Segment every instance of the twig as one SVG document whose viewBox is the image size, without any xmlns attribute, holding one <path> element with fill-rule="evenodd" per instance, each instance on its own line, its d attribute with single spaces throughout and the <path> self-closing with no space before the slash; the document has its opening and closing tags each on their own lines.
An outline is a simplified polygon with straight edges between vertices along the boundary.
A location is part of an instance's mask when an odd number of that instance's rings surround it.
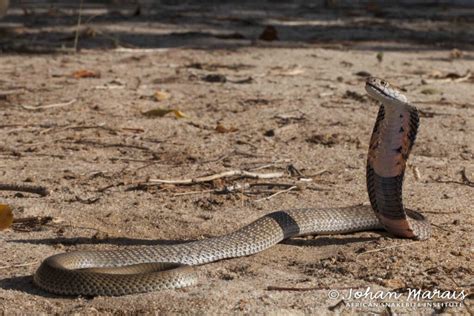
<svg viewBox="0 0 474 316">
<path fill-rule="evenodd" d="M 184 179 L 180 180 L 172 179 L 168 180 L 162 179 L 149 179 L 148 183 L 174 184 L 193 184 L 198 183 L 209 182 L 218 179 L 227 177 L 238 176 L 257 179 L 266 179 L 283 177 L 285 174 L 281 172 L 261 174 L 262 173 L 256 173 L 250 172 L 243 170 L 232 170 L 207 176 L 190 179 Z"/>
<path fill-rule="evenodd" d="M 130 148 L 139 149 L 141 150 L 153 152 L 153 150 L 145 146 L 131 144 L 119 143 L 105 143 L 98 141 L 94 140 L 80 139 L 82 140 L 68 141 L 61 140 L 61 142 L 65 143 L 74 144 L 79 144 L 92 145 L 104 147 L 114 147 L 125 148 L 123 147 Z M 148 161 L 150 160 L 145 160 Z"/>
<path fill-rule="evenodd" d="M 35 262 L 31 262 L 22 264 L 10 265 L 6 266 L 2 266 L 1 265 L 0 270 L 12 268 L 24 267 L 33 265 L 38 263 L 38 261 L 33 261 Z"/>
<path fill-rule="evenodd" d="M 342 298 L 339 302 L 334 305 L 328 307 L 328 310 L 331 311 L 336 311 L 334 310 L 338 309 L 345 304 L 345 302 Z"/>
<path fill-rule="evenodd" d="M 199 191 L 193 191 L 178 193 L 173 194 L 174 197 L 179 196 L 190 195 L 197 194 L 208 193 L 215 192 L 215 190 L 201 190 Z"/>
<path fill-rule="evenodd" d="M 118 47 L 114 49 L 115 52 L 126 53 L 136 53 L 134 54 L 143 53 L 163 53 L 169 51 L 169 49 L 167 48 L 132 48 Z"/>
<path fill-rule="evenodd" d="M 0 124 L 0 128 L 8 128 L 25 127 L 32 127 L 33 124 L 29 125 L 17 124 L 2 124 L 1 126 Z"/>
<path fill-rule="evenodd" d="M 24 93 L 26 91 L 23 89 L 18 89 L 16 90 L 10 90 L 4 91 L 0 91 L 0 97 L 5 97 L 11 95 L 16 95 Z"/>
<path fill-rule="evenodd" d="M 323 174 L 327 172 L 328 172 L 328 170 L 324 168 L 325 169 L 322 169 L 318 171 L 317 172 L 310 175 L 307 176 L 309 177 L 315 177 Z"/>
<path fill-rule="evenodd" d="M 263 155 L 259 155 L 242 151 L 240 150 L 234 150 L 226 154 L 224 154 L 216 158 L 208 160 L 201 161 L 200 163 L 208 163 L 217 162 L 225 159 L 233 155 L 240 155 L 248 157 L 259 158 L 263 158 L 267 157 Z M 196 125 L 195 123 L 189 122 L 188 123 L 189 125 L 197 127 Z M 214 128 L 209 128 L 210 130 L 214 130 Z M 249 169 L 254 171 L 257 169 Z M 200 127 L 198 127 L 198 128 L 202 128 Z"/>
<path fill-rule="evenodd" d="M 432 180 L 438 183 L 453 184 L 464 185 L 472 187 L 474 187 L 474 182 L 465 182 L 463 178 L 463 182 L 454 180 L 442 180 L 434 179 Z"/>
<path fill-rule="evenodd" d="M 371 250 L 366 251 L 358 254 L 356 257 L 356 258 L 360 256 L 365 254 L 379 252 L 385 250 L 394 248 L 403 247 L 415 244 L 419 242 L 420 241 L 414 241 L 407 243 L 403 244 L 399 244 L 391 246 L 379 248 Z"/>
<path fill-rule="evenodd" d="M 462 108 L 467 107 L 472 107 L 472 105 L 468 103 L 464 103 L 451 101 L 443 100 L 421 100 L 417 101 L 411 101 L 415 104 L 426 104 L 435 105 L 433 104 L 440 105 L 445 105 L 449 106 L 462 107 Z"/>
<path fill-rule="evenodd" d="M 45 134 L 50 132 L 57 128 L 60 128 L 64 130 L 70 130 L 70 129 L 74 130 L 95 129 L 102 129 L 111 132 L 115 133 L 119 131 L 109 127 L 105 126 L 105 123 L 97 125 L 72 125 L 74 126 L 64 125 L 60 126 L 58 125 L 54 126 L 50 126 L 50 127 L 40 132 L 40 134 Z M 68 138 L 63 138 L 66 139 Z"/>
<path fill-rule="evenodd" d="M 222 188 L 205 190 L 193 191 L 178 193 L 173 194 L 173 196 L 179 196 L 197 194 L 207 193 L 226 194 L 237 192 L 240 193 L 244 193 L 249 194 L 243 191 L 256 187 L 263 186 L 284 187 L 289 188 L 295 185 L 292 184 L 272 183 L 252 183 L 254 184 L 247 183 L 241 184 L 237 183 L 232 185 L 226 186 L 222 189 Z M 274 193 L 274 190 L 270 191 L 265 191 L 259 190 L 256 194 L 268 192 Z"/>
<path fill-rule="evenodd" d="M 12 223 L 11 227 L 14 231 L 29 232 L 36 230 L 47 224 L 53 220 L 53 217 L 49 216 L 32 216 L 34 217 L 15 218 Z"/>
<path fill-rule="evenodd" d="M 23 108 L 29 110 L 39 110 L 66 106 L 74 104 L 77 100 L 78 99 L 73 99 L 69 101 L 62 103 L 57 103 L 45 105 L 36 106 L 20 105 Z"/>
<path fill-rule="evenodd" d="M 226 185 L 223 189 L 219 189 L 215 190 L 215 193 L 222 194 L 232 193 L 237 191 L 240 193 L 241 193 L 245 190 L 250 188 L 252 186 L 248 183 L 241 184 L 239 183 L 235 183 L 235 184 L 227 186 Z"/>
<path fill-rule="evenodd" d="M 33 193 L 37 194 L 41 196 L 46 196 L 49 194 L 49 190 L 46 187 L 37 185 L 25 184 L 18 184 L 0 183 L 0 191 L 15 191 Z"/>
<path fill-rule="evenodd" d="M 224 189 L 219 189 L 214 191 L 217 193 L 232 193 L 236 191 L 242 192 L 243 190 L 247 190 L 252 188 L 265 186 L 268 187 L 280 187 L 289 188 L 295 185 L 294 184 L 278 183 L 271 183 L 265 182 L 263 183 L 247 183 L 241 184 L 237 183 L 229 186 L 225 186 Z M 271 191 L 274 192 L 276 191 Z"/>
<path fill-rule="evenodd" d="M 453 115 L 455 114 L 447 113 L 441 113 L 429 111 L 423 110 L 418 110 L 420 117 L 432 118 L 433 117 L 436 115 L 441 116 L 448 116 Z"/>
<path fill-rule="evenodd" d="M 278 159 L 280 160 L 276 160 L 270 163 L 268 163 L 258 166 L 250 168 L 249 169 L 249 170 L 254 171 L 260 170 L 272 167 L 280 163 L 289 162 L 291 161 L 288 159 Z"/>
<path fill-rule="evenodd" d="M 272 291 L 308 291 L 327 290 L 343 290 L 356 289 L 361 287 L 355 287 L 357 288 L 351 287 L 341 287 L 337 288 L 324 286 L 322 287 L 315 287 L 301 288 L 287 287 L 273 286 L 269 286 L 268 285 L 267 290 Z"/>
<path fill-rule="evenodd" d="M 83 4 L 83 0 L 80 0 L 80 5 L 79 9 L 77 25 L 76 30 L 74 41 L 74 50 L 77 54 L 78 41 L 79 37 L 79 29 L 81 24 L 81 20 Z"/>
<path fill-rule="evenodd" d="M 274 197 L 283 193 L 285 193 L 295 189 L 299 187 L 296 186 L 293 186 L 289 188 L 288 189 L 279 191 L 271 195 L 270 196 L 255 200 L 255 202 L 260 202 L 266 200 L 268 200 Z"/>
<path fill-rule="evenodd" d="M 67 130 L 71 129 L 75 130 L 92 129 L 101 129 L 113 132 L 117 132 L 118 130 L 106 126 L 105 123 L 101 123 L 103 124 L 93 125 L 79 125 L 67 126 L 63 129 Z"/>
<path fill-rule="evenodd" d="M 452 230 L 446 229 L 442 227 L 439 225 L 437 225 L 433 223 L 431 223 L 431 225 L 441 230 L 448 232 L 453 232 Z"/>
</svg>

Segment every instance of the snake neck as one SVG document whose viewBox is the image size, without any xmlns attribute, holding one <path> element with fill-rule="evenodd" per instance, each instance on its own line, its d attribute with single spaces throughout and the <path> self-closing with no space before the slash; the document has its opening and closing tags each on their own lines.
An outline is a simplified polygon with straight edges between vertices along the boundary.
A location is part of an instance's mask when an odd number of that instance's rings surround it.
<svg viewBox="0 0 474 316">
<path fill-rule="evenodd" d="M 398 236 L 411 238 L 416 237 L 407 220 L 407 215 L 403 204 L 402 191 L 406 163 L 416 138 L 419 122 L 419 117 L 416 108 L 406 103 L 391 104 L 381 104 L 371 138 L 370 143 L 367 164 L 367 187 L 370 203 L 380 221 L 387 230 Z"/>
<path fill-rule="evenodd" d="M 385 105 L 381 104 L 379 110 L 370 141 L 370 145 L 368 155 L 368 163 L 380 177 L 392 177 L 403 176 L 408 158 L 416 138 L 419 122 L 419 118 L 417 109 L 409 104 Z"/>
</svg>

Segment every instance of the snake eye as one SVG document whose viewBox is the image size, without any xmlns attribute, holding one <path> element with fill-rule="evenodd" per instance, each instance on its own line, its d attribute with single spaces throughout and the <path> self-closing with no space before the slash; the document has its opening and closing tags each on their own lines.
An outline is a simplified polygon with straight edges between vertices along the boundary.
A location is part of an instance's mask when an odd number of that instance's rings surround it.
<svg viewBox="0 0 474 316">
<path fill-rule="evenodd" d="M 383 80 L 382 79 L 381 84 L 384 86 L 386 86 L 387 82 Z"/>
</svg>

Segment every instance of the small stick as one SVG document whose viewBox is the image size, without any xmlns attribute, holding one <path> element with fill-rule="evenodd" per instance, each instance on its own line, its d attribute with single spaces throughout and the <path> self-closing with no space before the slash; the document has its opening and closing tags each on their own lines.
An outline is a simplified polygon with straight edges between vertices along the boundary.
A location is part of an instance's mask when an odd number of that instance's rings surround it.
<svg viewBox="0 0 474 316">
<path fill-rule="evenodd" d="M 358 254 L 356 257 L 358 257 L 365 254 L 379 252 L 385 250 L 394 248 L 403 247 L 407 246 L 412 245 L 419 242 L 420 241 L 413 241 L 405 244 L 401 244 L 385 247 L 380 248 L 366 251 Z"/>
<path fill-rule="evenodd" d="M 237 183 L 229 186 L 226 186 L 222 189 L 215 190 L 216 193 L 232 193 L 237 191 L 240 190 L 240 193 L 244 191 L 242 190 L 248 189 L 252 186 L 251 185 L 247 183 L 241 184 Z"/>
<path fill-rule="evenodd" d="M 438 183 L 453 184 L 464 185 L 472 187 L 474 187 L 474 182 L 470 182 L 462 181 L 464 182 L 453 180 L 442 180 L 434 179 L 432 180 Z"/>
<path fill-rule="evenodd" d="M 277 186 L 289 188 L 295 185 L 292 184 L 274 183 L 262 183 L 248 184 L 250 183 L 238 184 L 226 186 L 222 189 L 213 189 L 205 190 L 193 191 L 178 193 L 173 194 L 173 196 L 178 196 L 198 194 L 205 193 L 211 193 L 224 194 L 237 192 L 241 193 L 254 187 L 265 186 Z M 274 189 L 273 191 L 266 191 L 267 192 L 275 193 Z M 260 190 L 257 194 L 264 192 L 264 191 Z"/>
<path fill-rule="evenodd" d="M 34 217 L 15 218 L 12 223 L 11 228 L 15 231 L 26 232 L 30 232 L 40 227 L 45 225 L 54 219 L 50 216 L 32 216 Z"/>
<path fill-rule="evenodd" d="M 33 261 L 35 262 L 31 262 L 22 264 L 10 265 L 6 266 L 2 266 L 1 265 L 0 270 L 12 268 L 24 267 L 33 265 L 38 263 L 38 261 Z"/>
<path fill-rule="evenodd" d="M 267 290 L 272 291 L 308 291 L 327 290 L 341 290 L 356 289 L 361 287 L 355 287 L 357 288 L 351 287 L 342 287 L 336 288 L 324 286 L 325 287 L 313 287 L 303 288 L 285 287 L 273 286 L 269 286 L 268 285 Z"/>
<path fill-rule="evenodd" d="M 215 190 L 202 190 L 200 191 L 193 191 L 178 193 L 173 194 L 173 196 L 178 196 L 191 195 L 195 194 L 208 193 L 215 192 Z"/>
<path fill-rule="evenodd" d="M 67 126 L 63 129 L 69 130 L 70 129 L 78 130 L 87 129 L 103 129 L 108 131 L 117 132 L 118 130 L 111 128 L 106 126 L 105 123 L 101 123 L 103 124 L 93 125 L 79 125 Z"/>
<path fill-rule="evenodd" d="M 323 169 L 322 169 L 313 174 L 312 174 L 307 177 L 313 177 L 321 175 L 326 172 L 327 172 L 327 169 L 325 168 Z"/>
<path fill-rule="evenodd" d="M 124 147 L 138 149 L 146 151 L 149 151 L 154 152 L 149 148 L 145 146 L 137 145 L 133 144 L 117 143 L 104 143 L 97 140 L 87 140 L 87 139 L 71 141 L 65 139 L 61 139 L 60 141 L 65 143 L 72 144 L 79 144 L 92 145 L 104 147 L 117 147 L 122 148 Z"/>
<path fill-rule="evenodd" d="M 246 190 L 252 188 L 265 186 L 266 187 L 281 187 L 288 188 L 294 186 L 294 184 L 276 183 L 272 183 L 264 182 L 262 183 L 247 183 L 241 184 L 237 183 L 229 186 L 224 187 L 224 189 L 219 189 L 214 191 L 217 193 L 230 193 L 234 192 L 238 190 Z"/>
<path fill-rule="evenodd" d="M 255 200 L 255 202 L 260 202 L 266 200 L 268 200 L 280 194 L 288 192 L 297 188 L 299 187 L 295 186 L 291 186 L 290 188 L 283 190 L 277 192 L 271 195 L 270 196 Z"/>
<path fill-rule="evenodd" d="M 163 53 L 169 51 L 169 48 L 130 48 L 122 47 L 118 47 L 113 50 L 113 51 L 123 53 L 137 53 L 135 54 L 142 53 Z"/>
<path fill-rule="evenodd" d="M 330 306 L 329 305 L 328 310 L 332 311 L 336 311 L 334 310 L 338 309 L 345 304 L 345 302 L 342 298 L 339 302 L 332 306 Z"/>
<path fill-rule="evenodd" d="M 452 230 L 446 229 L 442 227 L 439 225 L 438 225 L 431 223 L 431 225 L 441 230 L 448 232 L 453 232 Z"/>
<path fill-rule="evenodd" d="M 264 164 L 260 166 L 251 168 L 249 170 L 255 171 L 264 169 L 272 167 L 279 163 L 290 162 L 290 160 L 288 159 L 281 159 L 273 161 L 270 163 Z"/>
<path fill-rule="evenodd" d="M 33 193 L 37 194 L 41 196 L 45 196 L 49 195 L 49 191 L 46 187 L 37 185 L 25 184 L 18 184 L 0 183 L 0 191 L 15 191 Z"/>
<path fill-rule="evenodd" d="M 280 172 L 272 173 L 267 173 L 265 174 L 249 172 L 244 170 L 232 170 L 207 176 L 190 179 L 186 179 L 178 180 L 172 179 L 168 180 L 162 179 L 149 179 L 148 182 L 150 183 L 173 184 L 193 184 L 198 183 L 209 182 L 218 179 L 227 177 L 238 176 L 250 178 L 261 179 L 278 178 L 284 176 L 284 173 Z"/>
<path fill-rule="evenodd" d="M 74 104 L 77 100 L 78 99 L 73 99 L 67 102 L 61 103 L 48 104 L 46 105 L 35 106 L 21 105 L 22 108 L 29 110 L 37 110 L 53 108 L 57 107 L 61 107 L 70 105 Z"/>
<path fill-rule="evenodd" d="M 0 97 L 4 97 L 10 95 L 16 95 L 24 93 L 24 89 L 19 89 L 15 90 L 1 91 L 0 92 Z"/>
<path fill-rule="evenodd" d="M 78 43 L 79 35 L 79 29 L 81 24 L 81 20 L 83 4 L 83 0 L 81 0 L 78 14 L 78 19 L 77 24 L 74 41 L 74 52 L 78 53 L 77 52 Z"/>
</svg>

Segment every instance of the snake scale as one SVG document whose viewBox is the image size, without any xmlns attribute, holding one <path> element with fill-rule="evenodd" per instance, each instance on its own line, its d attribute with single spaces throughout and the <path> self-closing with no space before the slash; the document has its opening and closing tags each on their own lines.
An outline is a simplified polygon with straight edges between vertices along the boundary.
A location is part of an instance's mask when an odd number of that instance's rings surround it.
<svg viewBox="0 0 474 316">
<path fill-rule="evenodd" d="M 173 245 L 160 245 L 110 251 L 82 251 L 58 254 L 45 259 L 34 275 L 35 284 L 46 291 L 63 295 L 86 295 L 90 296 L 103 295 L 113 296 L 190 286 L 197 283 L 197 277 L 191 265 L 199 265 L 223 259 L 250 255 L 266 249 L 289 237 L 313 234 L 328 234 L 343 233 L 384 228 L 397 237 L 420 239 L 429 238 L 431 231 L 429 222 L 419 213 L 405 208 L 402 202 L 402 187 L 406 163 L 417 134 L 419 120 L 416 108 L 408 103 L 407 98 L 398 90 L 384 80 L 376 78 L 368 78 L 366 82 L 366 90 L 369 95 L 381 103 L 369 146 L 366 175 L 368 193 L 371 206 L 354 206 L 342 208 L 321 208 L 297 209 L 273 212 L 264 216 L 236 231 L 225 235 L 202 240 Z"/>
</svg>

